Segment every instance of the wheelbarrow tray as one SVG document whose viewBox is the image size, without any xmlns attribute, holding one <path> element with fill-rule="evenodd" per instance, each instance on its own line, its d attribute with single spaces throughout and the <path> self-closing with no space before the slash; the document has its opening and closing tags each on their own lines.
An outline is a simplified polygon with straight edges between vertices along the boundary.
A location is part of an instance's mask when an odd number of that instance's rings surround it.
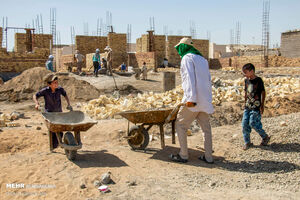
<svg viewBox="0 0 300 200">
<path fill-rule="evenodd" d="M 120 115 L 125 118 L 129 121 L 136 124 L 138 123 L 151 124 L 155 124 L 164 123 L 165 121 L 165 120 L 173 110 L 173 108 L 163 108 L 161 109 L 150 110 L 138 111 L 126 111 L 118 113 Z M 169 120 L 174 120 L 176 116 L 176 115 L 171 119 Z"/>
<path fill-rule="evenodd" d="M 43 118 L 45 119 L 46 125 L 49 131 L 53 132 L 74 131 L 86 131 L 98 122 L 90 118 L 82 112 L 80 111 L 72 111 L 70 112 L 48 112 L 42 113 Z"/>
</svg>

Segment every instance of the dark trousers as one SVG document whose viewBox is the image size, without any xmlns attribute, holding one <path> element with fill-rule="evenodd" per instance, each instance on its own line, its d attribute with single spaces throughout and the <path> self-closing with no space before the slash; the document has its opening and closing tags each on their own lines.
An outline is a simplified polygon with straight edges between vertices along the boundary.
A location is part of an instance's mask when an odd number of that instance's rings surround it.
<svg viewBox="0 0 300 200">
<path fill-rule="evenodd" d="M 52 141 L 53 147 L 53 149 L 58 147 L 59 145 L 58 138 L 56 137 L 56 133 L 55 132 L 51 132 Z M 58 133 L 60 134 L 61 138 L 63 138 L 63 133 L 62 132 Z"/>
<path fill-rule="evenodd" d="M 97 61 L 93 61 L 94 71 L 94 75 L 98 76 L 99 64 L 99 62 Z"/>
</svg>

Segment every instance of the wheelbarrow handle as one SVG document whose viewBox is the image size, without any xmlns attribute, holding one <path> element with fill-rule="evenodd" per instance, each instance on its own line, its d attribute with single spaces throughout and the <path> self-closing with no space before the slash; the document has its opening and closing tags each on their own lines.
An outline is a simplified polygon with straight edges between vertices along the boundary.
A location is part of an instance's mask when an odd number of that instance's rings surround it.
<svg viewBox="0 0 300 200">
<path fill-rule="evenodd" d="M 164 124 L 165 122 L 165 124 L 169 123 L 172 118 L 176 115 L 179 110 L 181 106 L 185 106 L 185 103 L 181 103 L 177 105 L 171 112 L 165 120 Z"/>
</svg>

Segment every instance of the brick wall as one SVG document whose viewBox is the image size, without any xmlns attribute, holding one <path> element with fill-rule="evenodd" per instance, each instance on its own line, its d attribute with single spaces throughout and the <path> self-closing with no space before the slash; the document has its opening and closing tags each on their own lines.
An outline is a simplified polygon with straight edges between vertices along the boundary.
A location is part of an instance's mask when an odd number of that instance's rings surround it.
<svg viewBox="0 0 300 200">
<path fill-rule="evenodd" d="M 204 58 L 208 59 L 209 57 L 209 40 L 193 39 L 193 41 L 194 47 L 200 51 Z"/>
<path fill-rule="evenodd" d="M 180 66 L 181 59 L 178 53 L 174 47 L 175 45 L 179 43 L 179 42 L 183 37 L 187 37 L 192 38 L 189 36 L 168 36 L 168 39 L 166 47 L 166 57 L 171 64 Z"/>
<path fill-rule="evenodd" d="M 0 51 L 0 72 L 21 72 L 30 68 L 39 67 L 45 67 L 45 63 L 49 54 L 49 49 L 43 48 L 35 48 L 32 53 L 22 53 L 12 52 Z"/>
<path fill-rule="evenodd" d="M 127 41 L 126 34 L 109 33 L 108 35 L 108 39 L 107 43 L 108 45 L 112 50 L 112 67 L 114 68 L 118 68 L 123 62 L 127 63 L 128 56 L 127 53 Z"/>
<path fill-rule="evenodd" d="M 261 56 L 243 56 L 239 57 L 235 56 L 236 57 L 224 58 L 214 59 L 210 59 L 210 68 L 215 69 L 217 69 L 227 67 L 233 67 L 239 69 L 241 69 L 243 65 L 247 64 L 248 63 L 252 63 L 256 68 L 263 67 L 264 63 Z M 300 58 L 286 58 L 288 57 L 279 56 L 273 55 L 275 56 L 269 56 L 269 67 L 299 67 L 300 65 Z"/>
<path fill-rule="evenodd" d="M 139 68 L 140 67 L 141 68 L 143 64 L 143 62 L 146 62 L 146 65 L 148 69 L 153 69 L 155 67 L 156 61 L 155 56 L 155 52 L 138 52 L 134 55 L 136 56 L 136 60 Z"/>
<path fill-rule="evenodd" d="M 137 38 L 136 41 L 136 52 L 142 52 L 142 38 Z"/>
<path fill-rule="evenodd" d="M 48 34 L 34 34 L 33 37 L 33 48 L 35 47 L 42 48 L 46 48 L 50 49 L 50 42 L 52 39 L 52 35 Z M 16 33 L 15 36 L 15 44 L 14 48 L 15 52 L 24 53 L 26 50 L 26 34 L 24 33 Z"/>
<path fill-rule="evenodd" d="M 156 65 L 161 65 L 163 62 L 163 60 L 166 56 L 166 39 L 165 35 L 154 35 L 154 48 L 156 59 Z"/>
<path fill-rule="evenodd" d="M 104 49 L 107 45 L 107 37 L 99 36 L 83 36 L 77 35 L 75 38 L 75 49 L 80 51 L 81 54 L 85 56 L 85 55 L 90 53 L 94 53 L 97 48 L 99 49 L 102 54 L 104 51 Z"/>
<path fill-rule="evenodd" d="M 138 67 L 138 63 L 136 57 L 136 53 L 128 53 L 128 66 L 134 66 L 132 67 L 137 68 Z"/>
<path fill-rule="evenodd" d="M 286 32 L 281 34 L 281 46 L 280 51 L 281 49 L 281 55 L 285 57 L 300 57 L 300 31 L 296 31 L 292 32 Z"/>
</svg>

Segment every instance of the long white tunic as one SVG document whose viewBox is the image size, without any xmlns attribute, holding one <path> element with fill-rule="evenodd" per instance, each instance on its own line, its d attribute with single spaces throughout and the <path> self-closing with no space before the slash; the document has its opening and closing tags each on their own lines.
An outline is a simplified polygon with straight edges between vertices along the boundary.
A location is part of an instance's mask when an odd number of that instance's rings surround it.
<svg viewBox="0 0 300 200">
<path fill-rule="evenodd" d="M 206 59 L 199 55 L 188 53 L 182 58 L 181 63 L 181 68 L 180 70 L 182 82 L 182 86 L 184 93 L 182 101 L 183 103 L 190 102 L 194 102 L 198 104 L 194 107 L 188 107 L 193 112 L 205 112 L 209 114 L 213 113 L 214 109 L 212 103 L 212 93 L 211 76 L 209 71 L 209 67 L 208 63 Z"/>
</svg>

